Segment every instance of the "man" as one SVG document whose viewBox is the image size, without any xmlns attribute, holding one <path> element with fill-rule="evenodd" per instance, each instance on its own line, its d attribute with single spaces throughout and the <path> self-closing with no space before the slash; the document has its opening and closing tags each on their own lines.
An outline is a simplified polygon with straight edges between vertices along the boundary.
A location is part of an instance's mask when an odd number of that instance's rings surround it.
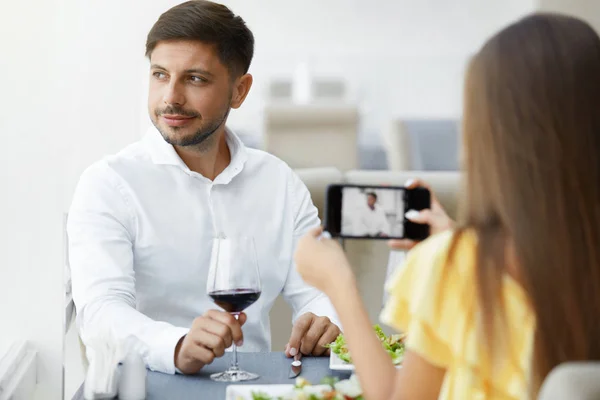
<svg viewBox="0 0 600 400">
<path fill-rule="evenodd" d="M 376 237 L 385 237 L 389 236 L 390 226 L 384 211 L 377 203 L 377 194 L 373 192 L 368 192 L 366 195 L 366 205 L 360 208 L 359 210 L 357 231 L 358 235 L 364 235 Z"/>
<path fill-rule="evenodd" d="M 254 38 L 246 23 L 224 6 L 206 1 L 188 1 L 165 12 L 154 25 L 147 38 L 146 53 L 150 60 L 149 111 L 154 126 L 141 141 L 93 165 L 84 172 L 78 185 L 69 215 L 68 228 L 74 299 L 78 314 L 78 323 L 84 343 L 109 331 L 119 340 L 133 334 L 145 344 L 142 356 L 150 369 L 170 373 L 196 373 L 234 343 L 249 351 L 267 351 L 270 347 L 270 324 L 268 313 L 280 292 L 294 309 L 294 323 L 286 354 L 292 356 L 298 353 L 317 355 L 327 354 L 324 345 L 334 340 L 340 332 L 334 310 L 326 296 L 302 282 L 293 265 L 292 256 L 298 238 L 311 228 L 319 225 L 316 209 L 305 186 L 287 165 L 269 154 L 245 148 L 237 136 L 225 127 L 229 111 L 242 105 L 252 85 L 252 76 L 247 72 L 253 55 Z M 214 305 L 207 296 L 206 285 L 213 238 L 237 235 L 253 236 L 262 280 L 262 295 L 238 321 Z"/>
</svg>

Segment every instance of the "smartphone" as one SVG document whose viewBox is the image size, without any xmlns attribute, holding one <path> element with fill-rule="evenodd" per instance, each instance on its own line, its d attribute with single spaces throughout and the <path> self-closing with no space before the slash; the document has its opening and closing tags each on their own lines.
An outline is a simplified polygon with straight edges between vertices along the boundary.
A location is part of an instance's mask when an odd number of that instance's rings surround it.
<svg viewBox="0 0 600 400">
<path fill-rule="evenodd" d="M 334 237 L 360 239 L 402 239 L 423 240 L 429 236 L 429 226 L 425 224 L 417 224 L 406 219 L 405 212 L 409 210 L 421 210 L 430 208 L 431 198 L 429 190 L 422 187 L 408 189 L 404 187 L 384 186 L 371 186 L 337 184 L 328 186 L 326 195 L 325 218 L 324 228 Z"/>
</svg>

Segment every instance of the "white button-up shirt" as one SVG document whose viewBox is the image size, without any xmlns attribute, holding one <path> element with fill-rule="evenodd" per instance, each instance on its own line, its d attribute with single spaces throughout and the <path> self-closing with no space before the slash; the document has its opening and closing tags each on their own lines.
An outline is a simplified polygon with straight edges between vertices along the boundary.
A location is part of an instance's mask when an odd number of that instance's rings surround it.
<svg viewBox="0 0 600 400">
<path fill-rule="evenodd" d="M 77 311 L 77 321 L 84 344 L 99 333 L 110 330 L 119 341 L 132 334 L 145 343 L 143 358 L 150 369 L 174 374 L 174 350 L 179 339 L 186 334 L 193 320 L 209 309 L 218 309 L 207 295 L 206 288 L 213 239 L 220 235 L 254 237 L 263 291 L 258 301 L 247 309 L 248 318 L 244 327 L 244 351 L 270 351 L 270 330 L 269 311 L 280 292 L 295 311 L 293 319 L 306 312 L 328 317 L 339 326 L 335 311 L 326 296 L 303 282 L 292 261 L 297 239 L 320 222 L 307 189 L 298 177 L 284 162 L 265 152 L 246 148 L 236 135 L 227 129 L 227 141 L 232 159 L 227 168 L 212 181 L 189 169 L 156 129 L 152 128 L 141 141 L 129 146 L 119 153 L 94 164 L 84 172 L 78 184 L 68 218 L 69 251 L 73 296 Z"/>
<path fill-rule="evenodd" d="M 383 208 L 376 204 L 372 210 L 367 204 L 363 204 L 358 209 L 358 222 L 355 234 L 358 236 L 369 235 L 374 236 L 379 233 L 383 233 L 390 236 L 390 228 L 389 223 Z"/>
</svg>

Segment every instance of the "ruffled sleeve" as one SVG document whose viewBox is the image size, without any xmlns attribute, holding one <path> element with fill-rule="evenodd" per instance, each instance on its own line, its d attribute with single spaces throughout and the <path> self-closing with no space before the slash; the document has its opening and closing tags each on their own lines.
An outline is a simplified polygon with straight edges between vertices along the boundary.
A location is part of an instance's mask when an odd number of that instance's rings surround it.
<svg viewBox="0 0 600 400">
<path fill-rule="evenodd" d="M 478 303 L 475 261 L 477 238 L 473 232 L 464 232 L 456 241 L 450 257 L 450 247 L 455 237 L 452 231 L 432 237 L 414 248 L 386 285 L 389 297 L 381 316 L 381 322 L 407 334 L 407 348 L 416 353 L 433 365 L 448 370 L 440 399 L 525 399 L 535 320 L 520 286 L 508 276 L 504 276 L 503 287 L 504 306 L 508 328 L 502 334 L 508 344 L 495 363 L 491 363 L 484 350 L 478 332 Z"/>
<path fill-rule="evenodd" d="M 459 265 L 472 262 L 474 247 L 469 245 L 471 252 L 465 252 L 464 244 L 460 243 L 456 250 L 460 255 L 460 263 L 448 263 L 448 252 L 453 236 L 452 232 L 447 232 L 431 238 L 415 247 L 408 255 L 404 265 L 400 266 L 386 286 L 389 297 L 381 316 L 381 322 L 407 334 L 407 347 L 434 365 L 446 368 L 452 363 L 452 338 L 464 333 L 465 316 L 471 313 L 475 294 L 472 285 L 465 285 L 464 268 Z"/>
</svg>

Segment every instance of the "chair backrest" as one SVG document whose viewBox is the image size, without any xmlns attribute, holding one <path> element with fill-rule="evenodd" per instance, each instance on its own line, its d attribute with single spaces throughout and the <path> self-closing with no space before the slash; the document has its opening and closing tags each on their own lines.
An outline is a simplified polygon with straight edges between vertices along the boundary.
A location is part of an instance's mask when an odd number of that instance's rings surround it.
<svg viewBox="0 0 600 400">
<path fill-rule="evenodd" d="M 295 169 L 295 172 L 307 187 L 311 195 L 312 202 L 318 210 L 319 214 L 319 218 L 323 221 L 323 215 L 325 207 L 327 187 L 331 184 L 341 183 L 345 180 L 342 172 L 335 168 L 331 167 L 326 167 L 322 168 L 313 168 Z"/>
<path fill-rule="evenodd" d="M 541 388 L 538 396 L 538 400 L 595 400 L 600 399 L 600 362 L 573 362 L 559 365 L 547 376 Z"/>
<path fill-rule="evenodd" d="M 264 149 L 280 158 L 294 168 L 335 167 L 342 171 L 358 168 L 358 111 L 355 106 L 318 104 L 320 105 L 273 105 L 265 107 Z"/>
<path fill-rule="evenodd" d="M 425 119 L 415 120 L 405 119 L 403 124 L 410 138 L 410 149 L 412 169 L 428 171 L 459 171 L 459 151 L 461 144 L 461 139 L 459 131 L 460 125 L 459 121 L 451 119 Z"/>
<path fill-rule="evenodd" d="M 388 169 L 394 171 L 399 171 L 414 170 L 416 166 L 413 159 L 415 158 L 414 152 L 412 150 L 411 139 L 404 123 L 402 120 L 392 120 L 387 126 L 383 133 L 383 143 L 387 158 L 388 165 Z"/>
<path fill-rule="evenodd" d="M 64 327 L 64 334 L 66 334 L 70 328 L 74 318 L 75 312 L 75 308 L 72 296 L 71 271 L 69 261 L 69 245 L 67 229 L 68 213 L 63 213 L 63 271 L 65 312 Z"/>
</svg>

